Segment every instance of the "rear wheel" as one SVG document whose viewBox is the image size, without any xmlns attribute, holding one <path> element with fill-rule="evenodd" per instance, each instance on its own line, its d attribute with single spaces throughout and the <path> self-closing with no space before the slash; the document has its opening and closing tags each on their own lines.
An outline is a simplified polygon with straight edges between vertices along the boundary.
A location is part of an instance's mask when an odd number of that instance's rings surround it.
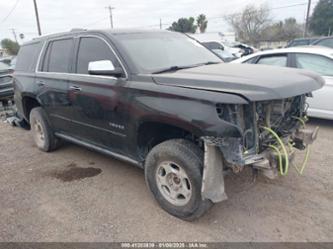
<svg viewBox="0 0 333 249">
<path fill-rule="evenodd" d="M 32 131 L 33 138 L 35 143 L 40 150 L 47 152 L 49 152 L 58 148 L 60 144 L 60 143 L 59 139 L 55 137 L 53 132 L 47 120 L 45 112 L 41 107 L 36 107 L 31 110 L 29 120 L 30 118 L 31 133 Z"/>
<path fill-rule="evenodd" d="M 169 213 L 179 218 L 186 220 L 193 220 L 201 216 L 212 206 L 212 202 L 208 200 L 202 200 L 201 193 L 201 189 L 203 162 L 203 153 L 198 146 L 189 141 L 181 139 L 173 139 L 164 142 L 154 147 L 147 156 L 145 166 L 145 176 L 148 187 L 161 207 Z"/>
</svg>

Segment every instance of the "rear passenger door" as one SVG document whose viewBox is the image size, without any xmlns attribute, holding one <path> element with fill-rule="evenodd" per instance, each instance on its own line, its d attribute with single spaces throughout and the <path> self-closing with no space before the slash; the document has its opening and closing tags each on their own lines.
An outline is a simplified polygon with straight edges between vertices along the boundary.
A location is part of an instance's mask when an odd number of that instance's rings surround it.
<svg viewBox="0 0 333 249">
<path fill-rule="evenodd" d="M 63 38 L 61 39 L 51 40 L 47 42 L 43 52 L 36 76 L 36 85 L 39 99 L 47 113 L 53 127 L 57 131 L 69 131 L 70 119 L 70 107 L 67 93 L 68 89 L 68 74 L 70 71 L 73 58 L 74 42 L 74 38 Z"/>
<path fill-rule="evenodd" d="M 309 104 L 309 114 L 316 115 L 316 116 L 326 118 L 328 115 L 333 116 L 333 59 L 321 55 L 302 53 L 294 53 L 293 56 L 293 66 L 297 68 L 304 69 L 317 73 L 325 79 L 325 83 L 324 87 L 320 89 L 313 92 L 313 98 L 308 98 L 307 101 Z"/>
<path fill-rule="evenodd" d="M 125 134 L 124 116 L 125 111 L 123 109 L 122 86 L 126 80 L 122 77 L 117 78 L 112 76 L 90 75 L 88 71 L 89 62 L 105 60 L 111 61 L 115 67 L 121 67 L 120 63 L 108 42 L 104 38 L 97 36 L 82 36 L 77 38 L 76 43 L 76 55 L 72 73 L 69 78 L 69 97 L 72 108 L 72 128 L 71 135 L 77 138 L 117 152 L 120 151 L 124 144 Z"/>
</svg>

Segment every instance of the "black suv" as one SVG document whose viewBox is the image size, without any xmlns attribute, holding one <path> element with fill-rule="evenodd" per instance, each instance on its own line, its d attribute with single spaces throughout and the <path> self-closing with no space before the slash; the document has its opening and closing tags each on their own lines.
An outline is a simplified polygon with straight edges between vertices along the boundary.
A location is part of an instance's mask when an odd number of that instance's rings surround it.
<svg viewBox="0 0 333 249">
<path fill-rule="evenodd" d="M 92 31 L 82 30 L 41 37 L 23 45 L 19 52 L 14 76 L 15 98 L 19 115 L 30 124 L 34 140 L 38 148 L 47 152 L 56 149 L 63 139 L 112 156 L 144 168 L 147 185 L 162 208 L 173 215 L 186 220 L 192 220 L 202 215 L 212 204 L 226 199 L 224 188 L 224 173 L 230 171 L 238 173 L 247 165 L 273 179 L 279 173 L 286 174 L 295 148 L 303 149 L 316 138 L 316 131 L 306 130 L 303 126 L 306 113 L 306 96 L 310 96 L 311 92 L 322 87 L 325 81 L 319 76 L 310 72 L 284 68 L 274 68 L 268 66 L 225 64 L 215 55 L 196 41 L 180 33 L 165 31 L 118 30 Z"/>
</svg>

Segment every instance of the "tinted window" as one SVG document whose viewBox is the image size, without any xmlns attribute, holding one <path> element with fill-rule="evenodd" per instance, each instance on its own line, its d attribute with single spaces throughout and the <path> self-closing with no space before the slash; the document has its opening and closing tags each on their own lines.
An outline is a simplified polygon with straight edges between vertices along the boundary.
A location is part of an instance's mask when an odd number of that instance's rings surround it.
<svg viewBox="0 0 333 249">
<path fill-rule="evenodd" d="M 313 71 L 321 75 L 326 76 L 333 76 L 333 60 L 325 57 L 323 56 L 308 54 L 297 54 L 295 55 L 296 59 L 296 64 L 297 68 L 307 69 L 308 70 Z"/>
<path fill-rule="evenodd" d="M 40 42 L 31 44 L 25 45 L 23 45 L 20 49 L 18 54 L 16 66 L 15 67 L 16 71 L 34 72 L 35 70 L 39 54 L 42 46 L 42 45 L 43 44 Z"/>
<path fill-rule="evenodd" d="M 277 55 L 273 56 L 269 56 L 261 57 L 257 63 L 258 64 L 262 64 L 276 66 L 286 67 L 287 65 L 287 55 Z"/>
<path fill-rule="evenodd" d="M 329 39 L 326 39 L 322 40 L 315 44 L 317 45 L 324 46 L 328 47 L 333 48 L 333 38 Z"/>
<path fill-rule="evenodd" d="M 201 44 L 203 44 L 203 45 L 209 49 L 213 50 L 213 49 L 217 50 L 215 49 L 219 49 L 223 50 L 224 49 L 222 45 L 216 42 L 206 42 Z"/>
<path fill-rule="evenodd" d="M 310 40 L 306 39 L 301 39 L 303 40 L 294 40 L 288 44 L 288 47 L 301 46 L 308 45 L 310 44 Z"/>
<path fill-rule="evenodd" d="M 67 73 L 69 72 L 69 68 L 70 60 L 73 49 L 73 40 L 71 39 L 65 39 L 63 40 L 58 40 L 50 42 L 47 49 L 42 69 L 42 71 L 49 72 L 58 72 Z"/>
<path fill-rule="evenodd" d="M 114 66 L 118 67 L 120 65 L 119 64 L 115 58 L 115 56 L 108 45 L 102 40 L 97 38 L 88 37 L 86 38 L 81 38 L 80 41 L 78 54 L 77 59 L 77 67 L 76 72 L 80 74 L 88 74 L 88 66 L 89 62 L 103 60 L 110 60 L 113 62 Z"/>
</svg>

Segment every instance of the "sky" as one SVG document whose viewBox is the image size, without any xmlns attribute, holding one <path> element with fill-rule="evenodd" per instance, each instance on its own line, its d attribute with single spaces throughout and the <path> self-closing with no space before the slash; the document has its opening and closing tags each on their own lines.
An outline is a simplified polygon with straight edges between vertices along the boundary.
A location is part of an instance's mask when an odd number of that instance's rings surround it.
<svg viewBox="0 0 333 249">
<path fill-rule="evenodd" d="M 307 0 L 227 0 L 148 0 L 58 0 L 37 0 L 41 25 L 42 34 L 47 34 L 59 32 L 68 31 L 74 28 L 86 28 L 90 29 L 101 28 L 110 28 L 110 21 L 108 11 L 105 7 L 110 5 L 115 8 L 113 11 L 113 16 L 114 28 L 136 28 L 155 29 L 159 28 L 160 17 L 162 19 L 163 29 L 169 27 L 171 23 L 181 17 L 197 16 L 202 13 L 206 15 L 208 19 L 208 27 L 207 32 L 227 32 L 231 30 L 224 20 L 222 16 L 240 12 L 247 4 L 256 4 L 254 5 L 266 4 L 271 10 L 272 20 L 282 20 L 289 17 L 294 17 L 299 22 L 304 22 L 307 5 L 306 7 Z M 19 43 L 30 40 L 34 37 L 38 36 L 34 10 L 33 0 L 0 0 L 0 40 L 4 38 L 9 38 L 14 39 L 13 31 L 10 29 L 15 29 Z M 23 40 L 18 37 L 22 33 L 26 36 Z M 312 9 L 319 0 L 314 0 L 312 4 Z M 284 6 L 297 5 L 292 7 L 286 8 Z"/>
</svg>

